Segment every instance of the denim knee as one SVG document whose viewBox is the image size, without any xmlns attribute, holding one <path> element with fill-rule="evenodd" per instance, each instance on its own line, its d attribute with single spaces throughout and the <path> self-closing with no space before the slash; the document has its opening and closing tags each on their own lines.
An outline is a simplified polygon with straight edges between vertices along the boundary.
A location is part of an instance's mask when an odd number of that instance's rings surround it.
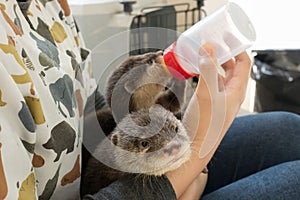
<svg viewBox="0 0 300 200">
<path fill-rule="evenodd" d="M 272 119 L 279 122 L 279 124 L 294 125 L 298 125 L 300 121 L 300 115 L 299 115 L 295 113 L 283 111 L 276 111 L 272 112 L 268 112 L 264 114 L 268 115 L 268 119 L 270 117 Z"/>
<path fill-rule="evenodd" d="M 275 111 L 277 112 L 273 112 L 265 113 L 266 117 L 267 120 L 270 121 L 269 126 L 274 126 L 269 128 L 272 130 L 273 128 L 273 131 L 279 131 L 284 135 L 287 137 L 290 137 L 287 135 L 291 135 L 292 138 L 289 139 L 293 140 L 293 137 L 297 137 L 296 135 L 300 136 L 300 115 L 291 112 L 279 111 Z"/>
</svg>

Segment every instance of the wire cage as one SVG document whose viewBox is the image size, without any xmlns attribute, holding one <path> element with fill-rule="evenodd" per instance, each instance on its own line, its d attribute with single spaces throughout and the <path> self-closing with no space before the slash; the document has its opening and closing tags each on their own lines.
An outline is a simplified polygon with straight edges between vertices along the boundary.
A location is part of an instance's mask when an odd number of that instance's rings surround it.
<svg viewBox="0 0 300 200">
<path fill-rule="evenodd" d="M 189 3 L 182 3 L 160 6 L 146 7 L 141 10 L 141 14 L 135 16 L 132 21 L 130 27 L 131 32 L 130 35 L 130 55 L 134 55 L 146 53 L 152 51 L 164 49 L 168 47 L 171 43 L 175 41 L 180 34 L 187 29 L 206 16 L 206 11 L 202 8 L 204 5 L 203 0 L 199 0 L 201 1 L 197 1 L 197 6 L 192 9 Z M 149 28 L 161 28 L 159 29 L 164 31 L 155 31 Z"/>
</svg>

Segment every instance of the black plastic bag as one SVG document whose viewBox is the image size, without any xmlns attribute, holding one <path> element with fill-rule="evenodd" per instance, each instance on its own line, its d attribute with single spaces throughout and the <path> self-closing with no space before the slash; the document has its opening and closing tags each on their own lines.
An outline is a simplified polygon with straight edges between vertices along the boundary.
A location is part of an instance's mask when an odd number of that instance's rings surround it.
<svg viewBox="0 0 300 200">
<path fill-rule="evenodd" d="M 275 111 L 288 111 L 300 114 L 300 50 L 266 50 L 262 51 L 256 51 L 257 54 L 254 58 L 254 64 L 251 72 L 251 76 L 256 82 L 256 89 L 254 107 L 254 111 L 258 112 Z"/>
</svg>

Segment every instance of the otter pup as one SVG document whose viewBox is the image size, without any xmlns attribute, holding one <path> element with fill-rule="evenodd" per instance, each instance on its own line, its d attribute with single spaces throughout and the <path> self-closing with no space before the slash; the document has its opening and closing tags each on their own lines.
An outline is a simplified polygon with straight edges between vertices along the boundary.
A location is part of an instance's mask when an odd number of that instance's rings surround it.
<svg viewBox="0 0 300 200">
<path fill-rule="evenodd" d="M 115 70 L 108 79 L 105 96 L 109 108 L 97 111 L 96 116 L 102 130 L 107 137 L 117 146 L 121 145 L 123 140 L 128 141 L 126 135 L 111 133 L 119 122 L 123 120 L 124 116 L 127 116 L 124 120 L 128 119 L 130 114 L 134 113 L 135 118 L 139 117 L 138 111 L 144 112 L 155 104 L 159 104 L 180 118 L 183 103 L 185 99 L 185 91 L 186 85 L 185 81 L 173 79 L 165 70 L 163 62 L 162 51 L 150 53 L 130 57 Z M 101 151 L 99 146 L 92 157 L 88 151 L 84 149 L 83 156 L 89 162 L 83 163 L 82 172 L 82 194 L 93 192 L 105 186 L 112 181 L 116 180 L 120 177 L 121 171 L 114 168 L 120 168 L 120 165 L 113 167 L 108 167 L 99 161 L 108 160 L 106 159 L 114 160 L 114 163 L 118 163 L 119 158 L 112 159 L 108 156 L 107 158 L 103 158 L 103 156 L 111 155 L 112 149 L 105 147 L 106 153 Z M 93 166 L 101 172 L 99 180 L 90 170 Z M 102 159 L 93 158 L 93 156 L 102 156 Z M 165 140 L 161 136 L 156 139 Z M 133 128 L 132 123 L 127 126 Z M 142 116 L 141 121 L 146 120 Z M 162 111 L 161 114 L 168 111 Z M 170 170 L 168 167 L 164 170 Z M 146 170 L 145 167 L 140 169 Z M 127 171 L 125 168 L 121 170 Z M 100 141 L 103 147 L 103 142 Z M 170 85 L 172 86 L 166 89 Z"/>
<path fill-rule="evenodd" d="M 142 109 L 128 114 L 118 123 L 116 127 L 108 137 L 108 140 L 104 140 L 98 145 L 93 154 L 94 158 L 89 159 L 85 173 L 82 177 L 81 191 L 81 195 L 95 193 L 100 189 L 108 185 L 114 181 L 127 174 L 132 174 L 160 176 L 166 172 L 176 169 L 189 159 L 191 151 L 190 148 L 190 140 L 184 127 L 181 121 L 176 118 L 174 114 L 159 105 L 155 105 L 148 109 Z"/>
<path fill-rule="evenodd" d="M 149 108 L 155 104 L 159 104 L 176 115 L 180 113 L 185 99 L 186 82 L 172 78 L 168 72 L 163 62 L 163 55 L 162 51 L 158 51 L 130 57 L 122 63 L 119 67 L 114 70 L 108 79 L 105 95 L 107 102 L 113 113 L 116 120 L 119 121 L 122 117 L 128 113 L 139 110 L 143 108 Z"/>
<path fill-rule="evenodd" d="M 104 133 L 107 135 L 113 130 L 117 122 L 128 113 L 144 109 L 150 108 L 152 105 L 157 104 L 161 105 L 168 110 L 174 113 L 177 118 L 181 118 L 181 113 L 186 96 L 185 97 L 186 89 L 186 82 L 181 80 L 174 79 L 169 75 L 164 66 L 162 52 L 158 51 L 144 54 L 142 55 L 131 56 L 122 63 L 119 67 L 115 69 L 109 77 L 106 86 L 105 98 L 109 108 L 98 110 L 96 114 L 100 125 L 103 129 Z"/>
</svg>

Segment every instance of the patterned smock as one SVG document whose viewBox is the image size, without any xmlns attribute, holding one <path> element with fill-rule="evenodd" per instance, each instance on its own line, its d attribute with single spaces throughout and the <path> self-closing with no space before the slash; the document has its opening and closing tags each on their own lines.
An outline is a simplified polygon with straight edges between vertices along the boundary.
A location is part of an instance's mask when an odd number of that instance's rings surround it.
<svg viewBox="0 0 300 200">
<path fill-rule="evenodd" d="M 65 0 L 32 0 L 24 17 L 16 0 L 0 0 L 0 143 L 0 199 L 14 200 L 49 199 L 79 199 L 80 171 L 83 111 L 87 98 L 95 89 L 96 85 L 90 74 L 91 69 L 89 59 L 89 51 L 85 50 L 79 33 L 70 12 L 69 6 Z"/>
</svg>

